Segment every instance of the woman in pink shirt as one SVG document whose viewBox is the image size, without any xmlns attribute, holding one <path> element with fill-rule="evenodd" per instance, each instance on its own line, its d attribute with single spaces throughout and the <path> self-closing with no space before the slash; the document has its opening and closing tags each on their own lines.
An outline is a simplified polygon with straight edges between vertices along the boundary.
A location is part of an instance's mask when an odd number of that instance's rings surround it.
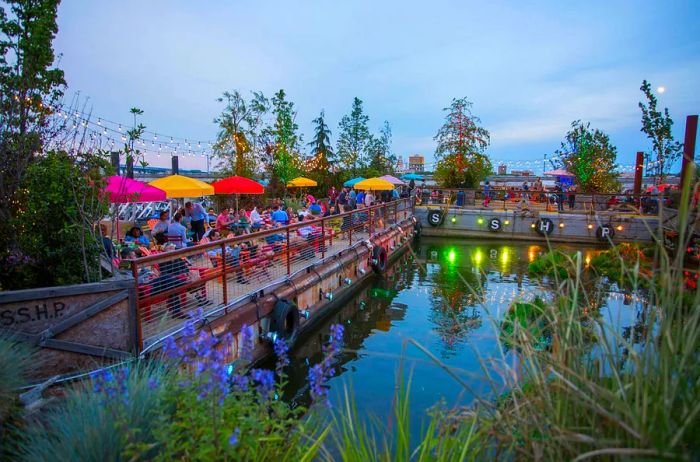
<svg viewBox="0 0 700 462">
<path fill-rule="evenodd" d="M 228 224 L 230 219 L 229 216 L 229 208 L 224 208 L 217 217 L 216 222 L 216 228 L 222 235 L 224 231 L 228 231 Z"/>
</svg>

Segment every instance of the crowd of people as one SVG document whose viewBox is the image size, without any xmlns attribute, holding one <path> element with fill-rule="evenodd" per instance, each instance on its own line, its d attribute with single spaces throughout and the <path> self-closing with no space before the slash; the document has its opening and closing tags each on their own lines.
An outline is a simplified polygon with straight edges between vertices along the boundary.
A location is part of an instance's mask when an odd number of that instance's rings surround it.
<svg viewBox="0 0 700 462">
<path fill-rule="evenodd" d="M 225 206 L 217 212 L 212 208 L 206 208 L 203 204 L 189 201 L 173 213 L 166 211 L 160 212 L 157 221 L 150 220 L 150 231 L 144 232 L 140 226 L 134 226 L 128 230 L 122 241 L 116 245 L 107 237 L 102 237 L 107 255 L 111 258 L 126 260 L 136 258 L 154 250 L 165 251 L 184 248 L 232 236 L 245 235 L 297 223 L 309 222 L 307 226 L 299 227 L 298 234 L 303 237 L 309 237 L 318 233 L 318 227 L 312 222 L 318 218 L 332 216 L 409 196 L 415 187 L 412 181 L 407 187 L 388 191 L 366 191 L 345 187 L 337 189 L 333 187 L 329 188 L 326 198 L 317 200 L 312 194 L 306 194 L 301 197 L 284 199 L 275 198 L 265 205 L 256 202 L 249 207 L 233 208 Z M 101 236 L 107 236 L 106 227 L 101 227 Z M 231 255 L 236 255 L 233 248 Z M 115 248 L 121 249 L 118 253 Z"/>
</svg>

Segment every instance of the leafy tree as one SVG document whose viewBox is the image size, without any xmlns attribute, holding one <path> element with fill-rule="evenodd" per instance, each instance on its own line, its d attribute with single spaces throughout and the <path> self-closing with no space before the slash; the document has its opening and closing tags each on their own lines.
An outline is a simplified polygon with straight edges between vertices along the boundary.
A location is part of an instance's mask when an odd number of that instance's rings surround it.
<svg viewBox="0 0 700 462">
<path fill-rule="evenodd" d="M 274 191 L 280 182 L 284 188 L 288 181 L 299 175 L 301 168 L 301 157 L 298 149 L 303 141 L 297 132 L 298 126 L 295 121 L 296 115 L 293 102 L 287 101 L 284 90 L 280 90 L 272 98 L 272 111 L 275 117 L 274 125 L 265 129 L 269 140 L 270 164 L 272 179 L 271 184 Z"/>
<path fill-rule="evenodd" d="M 328 183 L 333 178 L 330 174 L 331 166 L 331 161 L 334 160 L 334 152 L 330 140 L 331 132 L 325 121 L 325 111 L 322 110 L 318 118 L 314 119 L 315 128 L 313 140 L 307 145 L 311 147 L 311 152 L 312 158 L 309 163 L 311 174 L 314 179 L 320 183 Z"/>
<path fill-rule="evenodd" d="M 352 171 L 352 176 L 357 176 L 358 169 L 363 168 L 366 161 L 367 149 L 371 139 L 370 133 L 368 127 L 369 117 L 363 113 L 363 102 L 359 98 L 355 97 L 353 101 L 352 109 L 350 114 L 343 116 L 339 125 L 340 132 L 337 143 L 337 153 L 339 161 L 341 165 Z"/>
<path fill-rule="evenodd" d="M 391 127 L 388 121 L 385 121 L 377 137 L 371 136 L 368 146 L 369 161 L 368 172 L 368 176 L 375 176 L 389 173 L 393 173 L 396 162 L 396 158 L 391 152 L 391 146 L 392 138 Z"/>
<path fill-rule="evenodd" d="M 478 186 L 479 182 L 493 172 L 492 164 L 485 152 L 490 143 L 490 136 L 488 130 L 480 126 L 481 120 L 471 113 L 472 103 L 465 97 L 460 99 L 453 99 L 450 107 L 443 109 L 448 113 L 442 126 L 434 138 L 437 143 L 435 155 L 438 161 L 436 167 L 435 177 L 444 187 L 453 187 L 470 188 Z"/>
<path fill-rule="evenodd" d="M 663 113 L 657 110 L 657 99 L 652 92 L 651 87 L 648 81 L 644 80 L 640 89 L 644 94 L 647 100 L 647 104 L 640 102 L 639 106 L 642 112 L 642 126 L 641 131 L 645 133 L 648 138 L 652 140 L 653 149 L 653 153 L 645 153 L 645 159 L 647 163 L 651 162 L 653 163 L 649 169 L 650 173 L 656 175 L 657 184 L 662 183 L 665 177 L 669 172 L 675 161 L 679 158 L 682 148 L 682 144 L 674 141 L 671 131 L 673 125 L 673 121 L 669 114 L 668 108 L 664 109 Z"/>
<path fill-rule="evenodd" d="M 618 175 L 615 171 L 616 167 L 616 147 L 611 144 L 608 135 L 598 129 L 591 129 L 590 123 L 582 123 L 579 119 L 571 123 L 571 129 L 566 135 L 565 140 L 556 154 L 560 156 L 562 167 L 573 174 L 581 192 L 602 192 L 611 193 L 619 190 L 620 184 L 617 179 Z"/>
<path fill-rule="evenodd" d="M 255 157 L 263 117 L 269 109 L 269 101 L 261 92 L 253 92 L 250 101 L 246 101 L 237 90 L 232 92 L 224 92 L 223 97 L 216 99 L 220 102 L 225 102 L 226 106 L 219 117 L 213 120 L 218 124 L 220 129 L 216 142 L 213 147 L 214 156 L 222 161 L 221 166 L 224 174 L 251 177 L 255 173 L 257 164 Z"/>
<path fill-rule="evenodd" d="M 127 142 L 125 143 L 124 150 L 126 157 L 127 165 L 132 164 L 137 160 L 143 168 L 148 165 L 144 157 L 139 149 L 135 147 L 137 142 L 141 137 L 146 127 L 141 123 L 137 123 L 137 116 L 142 115 L 144 110 L 134 107 L 129 110 L 134 119 L 134 123 L 131 129 L 127 131 Z"/>
<path fill-rule="evenodd" d="M 93 224 L 106 215 L 108 210 L 107 200 L 100 192 L 104 186 L 103 173 L 111 169 L 105 155 L 83 155 L 79 157 L 62 152 L 49 152 L 34 160 L 28 168 L 17 193 L 18 205 L 15 217 L 10 224 L 17 237 L 18 249 L 10 252 L 9 256 L 0 262 L 0 288 L 4 290 L 92 282 L 101 279 L 99 257 L 103 249 L 101 242 L 94 231 Z"/>
<path fill-rule="evenodd" d="M 65 85 L 63 72 L 54 66 L 55 57 L 52 42 L 57 32 L 56 14 L 59 0 L 6 0 L 0 6 L 0 117 L 2 121 L 0 131 L 0 227 L 8 226 L 15 212 L 17 203 L 15 193 L 22 182 L 28 167 L 42 150 L 47 138 L 52 137 L 52 111 L 62 96 Z M 11 240 L 14 233 L 6 229 L 0 229 L 1 240 Z M 0 252 L 14 246 L 14 242 L 8 242 L 0 248 Z"/>
</svg>

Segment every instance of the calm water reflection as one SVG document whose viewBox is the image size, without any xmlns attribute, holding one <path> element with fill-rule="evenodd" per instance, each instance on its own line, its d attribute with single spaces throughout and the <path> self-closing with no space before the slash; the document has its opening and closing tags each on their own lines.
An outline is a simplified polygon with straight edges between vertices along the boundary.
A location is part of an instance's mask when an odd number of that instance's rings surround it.
<svg viewBox="0 0 700 462">
<path fill-rule="evenodd" d="M 352 389 L 360 410 L 383 416 L 389 412 L 396 385 L 396 374 L 402 364 L 412 374 L 411 407 L 416 416 L 422 415 L 426 409 L 443 398 L 449 404 L 471 402 L 474 392 L 488 392 L 487 382 L 483 380 L 485 367 L 492 373 L 498 374 L 499 367 L 491 363 L 492 358 L 511 362 L 513 353 L 501 350 L 495 325 L 501 320 L 513 299 L 528 299 L 551 291 L 527 276 L 527 265 L 538 255 L 546 251 L 545 246 L 491 242 L 429 240 L 425 238 L 391 267 L 385 278 L 376 278 L 327 319 L 313 334 L 301 339 L 292 353 L 292 361 L 286 399 L 303 404 L 308 404 L 307 370 L 309 365 L 320 361 L 321 344 L 327 340 L 329 325 L 342 322 L 345 326 L 345 351 L 337 365 L 336 375 L 331 381 L 331 401 L 338 401 L 345 385 Z M 612 294 L 601 302 L 600 313 L 619 327 L 633 326 L 636 320 L 636 311 L 621 294 Z M 408 338 L 421 344 L 458 374 L 472 388 L 468 392 L 416 346 L 407 343 Z M 600 250 L 583 247 L 584 258 L 590 258 Z M 574 252 L 577 248 L 558 244 L 557 249 Z"/>
</svg>

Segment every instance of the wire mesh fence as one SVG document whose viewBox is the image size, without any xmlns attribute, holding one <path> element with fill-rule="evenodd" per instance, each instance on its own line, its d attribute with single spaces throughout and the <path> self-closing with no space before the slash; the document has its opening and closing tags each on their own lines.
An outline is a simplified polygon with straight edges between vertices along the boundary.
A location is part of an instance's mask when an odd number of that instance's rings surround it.
<svg viewBox="0 0 700 462">
<path fill-rule="evenodd" d="M 411 199 L 401 199 L 367 208 L 363 207 L 336 215 L 317 218 L 311 216 L 298 223 L 277 227 L 229 238 L 220 239 L 173 251 L 154 254 L 131 261 L 133 276 L 136 281 L 141 345 L 180 328 L 191 312 L 201 309 L 206 313 L 226 313 L 229 304 L 265 287 L 283 280 L 313 263 L 346 249 L 411 216 L 413 212 Z"/>
</svg>

